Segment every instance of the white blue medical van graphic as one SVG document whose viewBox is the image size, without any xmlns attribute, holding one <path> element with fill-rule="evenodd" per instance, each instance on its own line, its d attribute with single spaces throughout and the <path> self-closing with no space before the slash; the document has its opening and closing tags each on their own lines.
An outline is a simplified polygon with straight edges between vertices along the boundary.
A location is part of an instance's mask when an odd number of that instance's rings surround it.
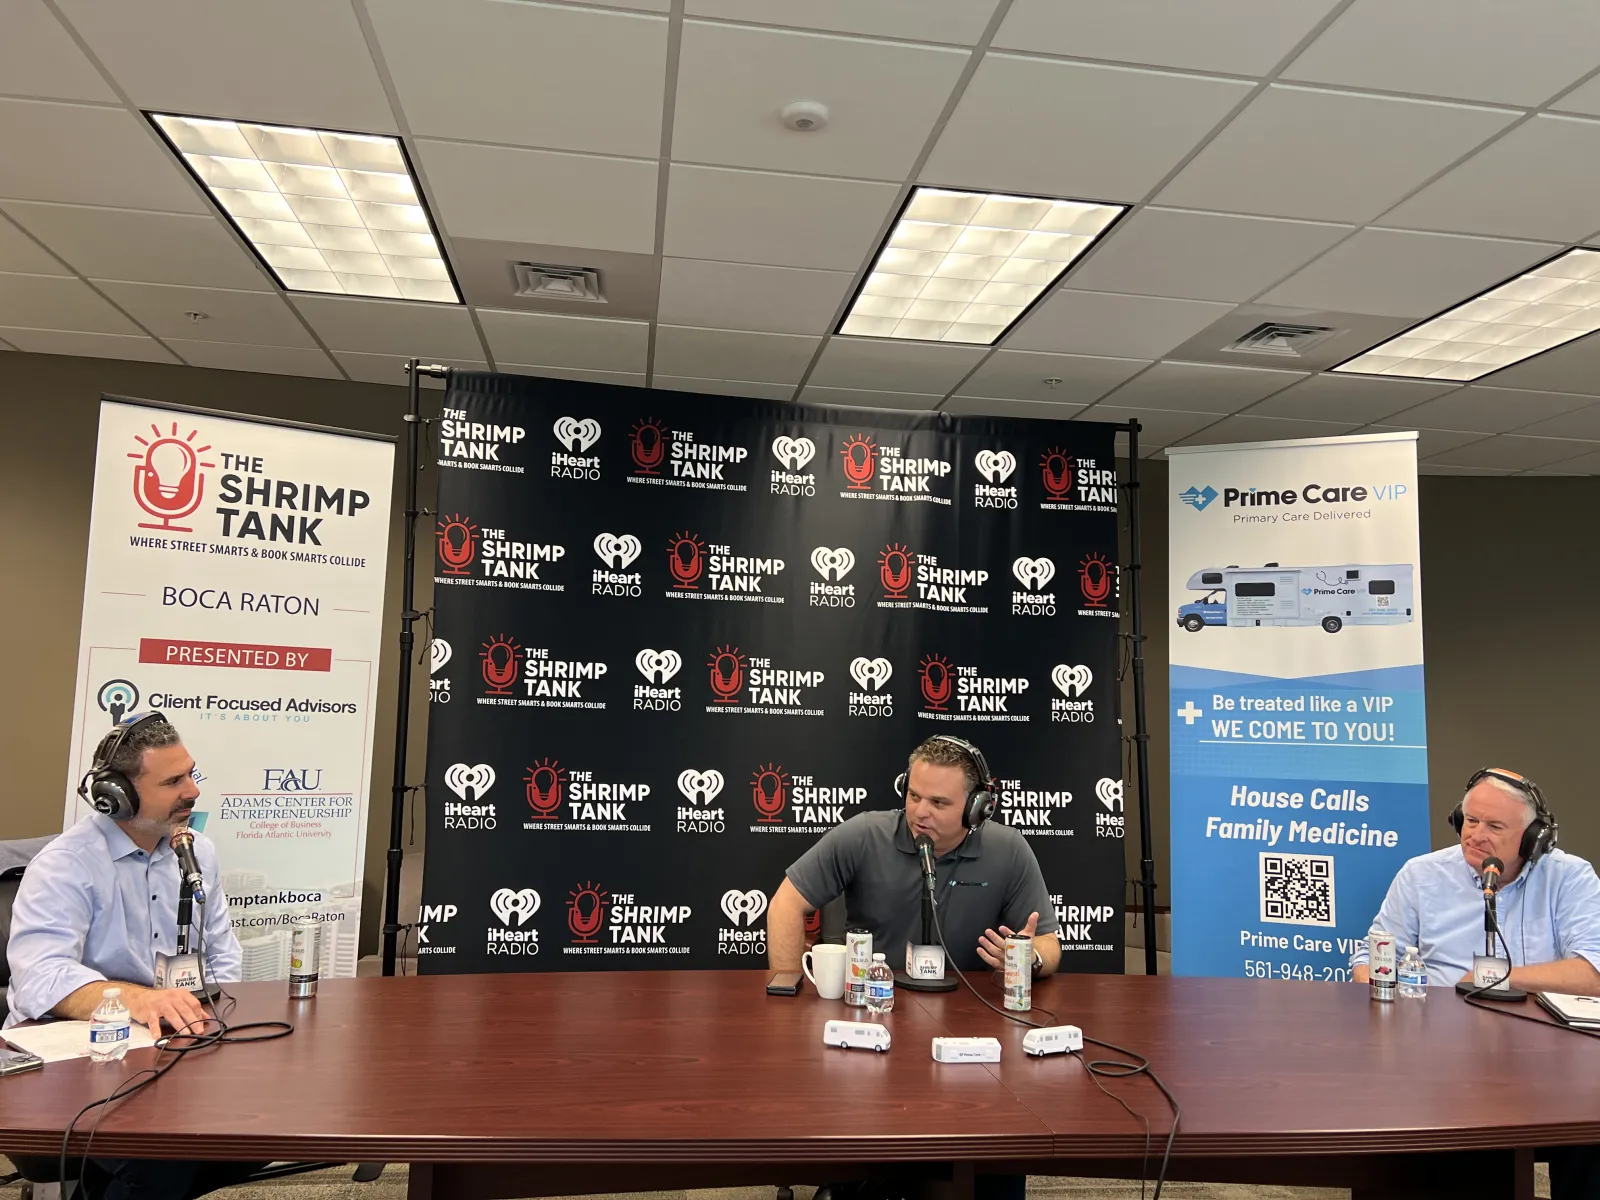
<svg viewBox="0 0 1600 1200">
<path fill-rule="evenodd" d="M 1203 569 L 1191 575 L 1185 586 L 1203 594 L 1200 600 L 1179 606 L 1177 624 L 1192 633 L 1209 626 L 1247 627 L 1320 625 L 1326 632 L 1336 633 L 1346 625 L 1387 625 L 1414 620 L 1413 565 L 1401 564 L 1284 567 L 1274 562 L 1258 568 L 1233 566 Z"/>
</svg>

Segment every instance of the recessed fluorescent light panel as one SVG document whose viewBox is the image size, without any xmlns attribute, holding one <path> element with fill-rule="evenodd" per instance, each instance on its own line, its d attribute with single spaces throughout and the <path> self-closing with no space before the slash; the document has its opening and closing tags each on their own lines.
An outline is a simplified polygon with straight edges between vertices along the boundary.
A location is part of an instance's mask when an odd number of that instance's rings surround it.
<svg viewBox="0 0 1600 1200">
<path fill-rule="evenodd" d="M 152 113 L 154 123 L 286 290 L 450 303 L 461 302 L 398 138 Z"/>
<path fill-rule="evenodd" d="M 1600 329 L 1600 250 L 1574 249 L 1434 318 L 1412 328 L 1332 369 L 1338 372 L 1471 381 Z"/>
<path fill-rule="evenodd" d="M 845 335 L 989 345 L 997 341 L 1060 276 L 1125 210 L 1126 206 L 922 187 L 916 187 L 837 332 Z"/>
</svg>

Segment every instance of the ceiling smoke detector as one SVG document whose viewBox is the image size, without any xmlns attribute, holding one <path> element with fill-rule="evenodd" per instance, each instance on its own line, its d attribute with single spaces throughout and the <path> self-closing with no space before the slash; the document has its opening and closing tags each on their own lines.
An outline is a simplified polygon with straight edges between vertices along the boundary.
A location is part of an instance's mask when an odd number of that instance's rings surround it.
<svg viewBox="0 0 1600 1200">
<path fill-rule="evenodd" d="M 798 101 L 785 106 L 779 113 L 782 123 L 791 130 L 802 132 L 816 132 L 826 128 L 829 121 L 830 113 L 826 105 L 815 101 Z"/>
<path fill-rule="evenodd" d="M 608 303 L 601 289 L 601 277 L 598 269 L 537 263 L 517 262 L 513 266 L 517 289 L 514 294 L 519 297 L 547 300 L 602 304 Z"/>
<path fill-rule="evenodd" d="M 1294 358 L 1301 357 L 1310 349 L 1324 341 L 1336 331 L 1332 328 L 1279 322 L 1265 322 L 1252 329 L 1236 340 L 1222 347 L 1224 351 L 1230 352 Z"/>
</svg>

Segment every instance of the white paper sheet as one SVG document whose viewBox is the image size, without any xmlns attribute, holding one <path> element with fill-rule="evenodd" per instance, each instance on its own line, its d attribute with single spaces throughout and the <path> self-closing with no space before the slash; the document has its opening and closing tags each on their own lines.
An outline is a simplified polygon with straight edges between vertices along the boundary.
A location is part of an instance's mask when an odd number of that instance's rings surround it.
<svg viewBox="0 0 1600 1200">
<path fill-rule="evenodd" d="M 3 1032 L 4 1040 L 15 1047 L 39 1055 L 46 1063 L 88 1056 L 89 1021 L 56 1020 L 36 1025 L 14 1027 Z M 154 1039 L 146 1027 L 136 1022 L 131 1024 L 128 1050 L 148 1048 L 154 1045 Z"/>
</svg>

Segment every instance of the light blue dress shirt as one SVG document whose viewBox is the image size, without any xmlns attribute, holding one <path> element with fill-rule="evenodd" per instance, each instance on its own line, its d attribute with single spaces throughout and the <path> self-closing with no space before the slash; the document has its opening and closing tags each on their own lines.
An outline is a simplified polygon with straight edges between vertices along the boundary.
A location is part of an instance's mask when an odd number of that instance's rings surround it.
<svg viewBox="0 0 1600 1200">
<path fill-rule="evenodd" d="M 1429 986 L 1453 985 L 1471 973 L 1474 955 L 1484 953 L 1482 879 L 1468 866 L 1459 844 L 1407 861 L 1391 885 L 1375 922 L 1395 936 L 1399 955 L 1407 945 L 1417 945 L 1427 967 Z M 1497 911 L 1501 932 L 1514 968 L 1580 956 L 1600 971 L 1600 879 L 1588 861 L 1555 848 L 1522 872 L 1498 892 Z M 1350 957 L 1351 967 L 1369 962 L 1365 941 Z"/>
<path fill-rule="evenodd" d="M 62 1000 L 82 986 L 106 979 L 153 986 L 156 953 L 176 953 L 179 876 L 177 857 L 164 838 L 150 855 L 139 849 L 115 821 L 94 813 L 49 843 L 28 865 L 15 901 L 7 953 L 11 972 L 5 1026 L 45 1016 Z M 204 937 L 207 979 L 230 983 L 242 978 L 242 952 L 231 927 L 214 845 L 198 832 L 194 840 L 195 856 L 205 880 Z M 199 950 L 200 929 L 191 932 L 191 950 Z M 195 906 L 198 927 L 201 907 Z"/>
</svg>

